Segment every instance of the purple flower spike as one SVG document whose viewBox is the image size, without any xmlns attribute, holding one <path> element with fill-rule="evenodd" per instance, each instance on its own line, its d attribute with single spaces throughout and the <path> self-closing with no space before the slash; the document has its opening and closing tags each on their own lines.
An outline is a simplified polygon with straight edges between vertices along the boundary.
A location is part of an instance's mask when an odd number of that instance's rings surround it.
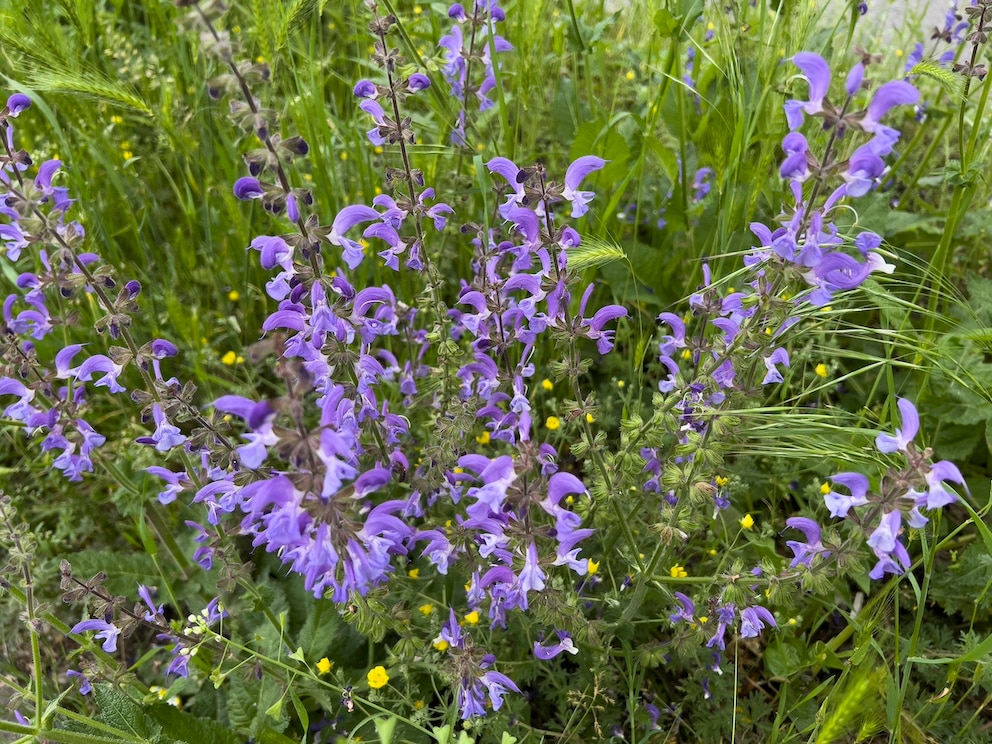
<svg viewBox="0 0 992 744">
<path fill-rule="evenodd" d="M 19 93 L 15 93 L 8 98 L 6 104 L 10 117 L 15 118 L 23 111 L 32 105 L 31 99 L 26 95 Z"/>
<path fill-rule="evenodd" d="M 679 609 L 674 613 L 669 616 L 670 622 L 677 623 L 683 621 L 693 624 L 695 621 L 695 606 L 693 601 L 688 596 L 681 592 L 676 591 L 673 594 L 680 605 Z"/>
<path fill-rule="evenodd" d="M 876 439 L 876 448 L 883 453 L 891 453 L 898 450 L 906 452 L 909 444 L 917 435 L 919 428 L 919 417 L 915 407 L 908 399 L 899 398 L 897 404 L 902 418 L 902 428 L 897 429 L 894 436 L 886 434 L 879 434 Z"/>
<path fill-rule="evenodd" d="M 571 218 L 578 218 L 584 215 L 588 210 L 587 204 L 595 197 L 594 192 L 584 191 L 579 191 L 578 187 L 587 175 L 592 172 L 603 168 L 607 161 L 595 156 L 583 156 L 574 161 L 567 169 L 564 180 L 565 186 L 562 194 L 563 198 L 572 203 Z"/>
<path fill-rule="evenodd" d="M 257 179 L 250 177 L 242 177 L 235 182 L 233 190 L 236 197 L 240 200 L 244 200 L 257 199 L 262 197 L 264 192 L 260 183 Z"/>
</svg>

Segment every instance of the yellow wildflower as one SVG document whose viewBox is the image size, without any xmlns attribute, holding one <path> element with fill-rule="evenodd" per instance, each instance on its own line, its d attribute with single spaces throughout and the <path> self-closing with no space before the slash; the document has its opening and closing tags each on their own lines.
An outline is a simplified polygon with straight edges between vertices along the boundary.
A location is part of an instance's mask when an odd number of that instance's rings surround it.
<svg viewBox="0 0 992 744">
<path fill-rule="evenodd" d="M 367 675 L 368 685 L 373 689 L 380 689 L 385 686 L 389 680 L 389 676 L 382 664 L 370 670 Z"/>
<path fill-rule="evenodd" d="M 740 519 L 740 523 L 741 527 L 745 530 L 750 530 L 754 527 L 755 521 L 751 515 L 747 513 Z"/>
<path fill-rule="evenodd" d="M 478 443 L 484 445 L 489 444 L 491 439 L 490 433 L 487 429 L 475 438 Z"/>
<path fill-rule="evenodd" d="M 477 625 L 480 620 L 480 615 L 478 611 L 473 611 L 467 614 L 466 614 L 464 618 L 466 623 L 470 625 Z"/>
<path fill-rule="evenodd" d="M 419 568 L 413 568 L 408 571 L 408 576 L 413 579 L 419 578 L 420 570 Z"/>
<path fill-rule="evenodd" d="M 827 366 L 823 363 L 816 365 L 815 370 L 814 369 L 816 375 L 822 378 L 826 378 L 828 374 Z"/>
<path fill-rule="evenodd" d="M 439 638 L 433 642 L 433 647 L 440 652 L 445 652 L 450 646 L 449 642 L 443 638 Z"/>
<path fill-rule="evenodd" d="M 594 423 L 595 419 L 591 413 L 587 413 L 586 416 L 586 422 L 590 424 Z"/>
<path fill-rule="evenodd" d="M 587 564 L 587 574 L 591 576 L 596 575 L 598 572 L 601 562 L 596 562 L 591 559 L 588 559 Z"/>
<path fill-rule="evenodd" d="M 235 302 L 239 300 L 240 296 L 239 292 L 236 290 L 231 290 L 228 294 L 228 298 L 230 302 Z"/>
<path fill-rule="evenodd" d="M 549 391 L 553 390 L 554 385 L 551 380 L 546 378 L 542 380 L 541 385 L 544 390 Z"/>
<path fill-rule="evenodd" d="M 418 607 L 419 612 L 421 612 L 425 617 L 430 615 L 434 612 L 435 608 L 433 604 L 428 603 Z"/>
<path fill-rule="evenodd" d="M 671 567 L 670 572 L 670 576 L 673 578 L 686 578 L 688 574 L 684 567 L 679 564 L 676 564 Z"/>
<path fill-rule="evenodd" d="M 322 657 L 317 663 L 316 667 L 319 674 L 322 675 L 328 674 L 334 664 L 326 657 Z"/>
<path fill-rule="evenodd" d="M 560 428 L 560 421 L 557 417 L 553 416 L 549 416 L 547 419 L 545 424 L 546 428 L 552 431 L 556 430 Z"/>
</svg>

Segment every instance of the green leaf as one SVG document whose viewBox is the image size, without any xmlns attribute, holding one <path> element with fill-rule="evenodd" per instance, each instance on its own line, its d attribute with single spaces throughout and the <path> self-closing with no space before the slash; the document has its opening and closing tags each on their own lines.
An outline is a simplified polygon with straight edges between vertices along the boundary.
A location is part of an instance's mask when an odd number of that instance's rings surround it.
<svg viewBox="0 0 992 744">
<path fill-rule="evenodd" d="M 136 742 L 168 742 L 172 740 L 161 737 L 161 726 L 147 715 L 139 704 L 109 684 L 98 684 L 93 687 L 94 699 L 100 711 L 97 720 L 120 730 L 123 736 L 131 736 Z"/>
<path fill-rule="evenodd" d="M 679 22 L 669 10 L 665 9 L 661 9 L 656 12 L 653 18 L 653 22 L 659 33 L 665 37 L 674 37 L 680 26 Z"/>
<path fill-rule="evenodd" d="M 153 558 L 145 553 L 90 549 L 74 553 L 71 559 L 73 573 L 83 578 L 87 578 L 101 571 L 106 571 L 108 578 L 105 584 L 106 589 L 115 595 L 134 596 L 138 584 L 153 586 L 160 582 L 161 578 Z"/>
<path fill-rule="evenodd" d="M 388 718 L 377 718 L 373 720 L 374 725 L 379 736 L 380 744 L 391 744 L 392 739 L 398 720 L 394 715 Z"/>
<path fill-rule="evenodd" d="M 806 665 L 806 655 L 800 647 L 793 643 L 778 638 L 766 648 L 764 655 L 765 666 L 771 677 L 784 680 L 788 679 Z"/>
<path fill-rule="evenodd" d="M 206 741 L 215 744 L 240 744 L 241 739 L 224 726 L 215 721 L 205 719 L 197 717 L 166 704 L 157 704 L 146 708 L 147 712 L 161 727 L 163 734 L 178 742 L 182 742 L 186 744 L 201 744 Z"/>
</svg>

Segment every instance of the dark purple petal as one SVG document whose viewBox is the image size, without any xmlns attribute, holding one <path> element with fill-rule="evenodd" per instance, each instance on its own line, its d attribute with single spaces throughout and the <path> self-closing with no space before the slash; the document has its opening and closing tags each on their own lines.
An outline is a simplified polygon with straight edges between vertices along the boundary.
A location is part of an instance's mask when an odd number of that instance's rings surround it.
<svg viewBox="0 0 992 744">
<path fill-rule="evenodd" d="M 421 73 L 415 73 L 407 80 L 408 87 L 411 92 L 418 92 L 429 88 L 431 84 L 430 79 L 425 75 Z"/>
<path fill-rule="evenodd" d="M 7 98 L 6 106 L 9 112 L 9 116 L 16 118 L 20 113 L 28 108 L 32 105 L 31 99 L 25 95 L 20 93 L 16 93 Z"/>
<path fill-rule="evenodd" d="M 376 85 L 372 81 L 366 80 L 361 80 L 353 87 L 353 93 L 356 97 L 363 98 L 374 98 L 378 92 Z"/>
<path fill-rule="evenodd" d="M 235 182 L 233 190 L 236 197 L 241 200 L 247 200 L 261 198 L 264 192 L 258 179 L 250 177 L 242 177 Z"/>
</svg>

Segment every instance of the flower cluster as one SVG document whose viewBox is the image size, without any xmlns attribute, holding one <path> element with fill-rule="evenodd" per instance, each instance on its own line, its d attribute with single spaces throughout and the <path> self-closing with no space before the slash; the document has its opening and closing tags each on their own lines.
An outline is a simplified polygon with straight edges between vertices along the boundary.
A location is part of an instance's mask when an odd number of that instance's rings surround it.
<svg viewBox="0 0 992 744">
<path fill-rule="evenodd" d="M 512 50 L 512 46 L 494 31 L 496 24 L 505 20 L 505 13 L 499 6 L 499 0 L 473 0 L 470 11 L 458 2 L 449 7 L 448 15 L 455 22 L 448 34 L 441 38 L 439 44 L 444 51 L 443 73 L 450 87 L 451 95 L 460 101 L 461 107 L 451 135 L 451 143 L 462 147 L 468 144 L 466 131 L 468 107 L 472 95 L 476 99 L 479 111 L 485 111 L 494 105 L 488 94 L 497 86 L 494 54 Z M 484 71 L 481 83 L 472 83 L 472 65 L 481 63 Z"/>
<path fill-rule="evenodd" d="M 869 479 L 860 473 L 844 472 L 830 477 L 834 487 L 829 489 L 823 498 L 832 517 L 849 518 L 854 508 L 866 507 L 857 521 L 867 530 L 874 525 L 866 541 L 878 559 L 869 576 L 879 580 L 886 573 L 901 574 L 910 564 L 908 553 L 898 538 L 903 530 L 903 521 L 910 528 L 921 528 L 930 520 L 920 512 L 921 508 L 932 511 L 954 502 L 958 497 L 946 487 L 945 482 L 966 486 L 958 467 L 946 460 L 933 462 L 931 449 L 917 447 L 914 441 L 919 431 L 919 417 L 915 406 L 908 399 L 900 398 L 897 403 L 903 425 L 892 435 L 879 433 L 875 443 L 876 449 L 883 454 L 901 453 L 906 462 L 901 469 L 892 468 L 883 475 L 876 491 L 871 491 Z M 818 530 L 808 523 L 789 525 L 804 530 L 808 542 L 791 544 L 797 562 L 808 563 L 814 554 L 823 552 Z M 839 485 L 844 491 L 834 490 Z"/>
</svg>

